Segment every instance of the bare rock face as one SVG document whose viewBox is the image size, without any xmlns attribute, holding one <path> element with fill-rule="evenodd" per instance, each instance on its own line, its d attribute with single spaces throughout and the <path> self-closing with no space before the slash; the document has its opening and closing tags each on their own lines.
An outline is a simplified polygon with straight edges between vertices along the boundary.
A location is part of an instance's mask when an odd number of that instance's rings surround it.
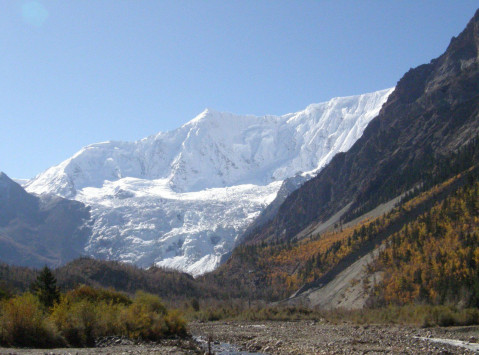
<svg viewBox="0 0 479 355">
<path fill-rule="evenodd" d="M 421 173 L 437 159 L 460 148 L 479 135 L 479 10 L 461 34 L 452 40 L 445 53 L 429 63 L 410 70 L 401 79 L 376 118 L 371 121 L 361 138 L 345 153 L 338 154 L 318 175 L 291 194 L 281 206 L 275 218 L 247 238 L 251 240 L 264 240 L 269 238 L 284 239 L 291 238 L 312 223 L 323 222 L 349 204 L 349 210 L 373 208 L 378 204 L 399 195 L 421 182 Z"/>
</svg>

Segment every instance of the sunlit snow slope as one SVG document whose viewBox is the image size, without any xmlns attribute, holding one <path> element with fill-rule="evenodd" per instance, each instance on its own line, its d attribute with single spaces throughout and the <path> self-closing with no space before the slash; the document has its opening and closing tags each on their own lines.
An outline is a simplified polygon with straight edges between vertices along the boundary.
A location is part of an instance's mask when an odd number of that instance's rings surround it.
<svg viewBox="0 0 479 355">
<path fill-rule="evenodd" d="M 196 275 L 212 270 L 217 266 L 222 255 L 231 250 L 237 237 L 247 226 L 274 198 L 283 180 L 299 173 L 314 174 L 338 152 L 347 151 L 360 136 L 370 120 L 376 116 L 392 89 L 362 95 L 333 99 L 328 102 L 310 105 L 303 111 L 282 116 L 243 116 L 206 110 L 192 120 L 176 130 L 151 136 L 136 142 L 108 142 L 95 144 L 85 147 L 71 158 L 43 172 L 26 185 L 27 191 L 35 193 L 53 193 L 91 205 L 94 222 L 93 234 L 86 247 L 86 253 L 95 257 L 132 262 L 144 267 L 155 264 L 177 268 Z"/>
</svg>

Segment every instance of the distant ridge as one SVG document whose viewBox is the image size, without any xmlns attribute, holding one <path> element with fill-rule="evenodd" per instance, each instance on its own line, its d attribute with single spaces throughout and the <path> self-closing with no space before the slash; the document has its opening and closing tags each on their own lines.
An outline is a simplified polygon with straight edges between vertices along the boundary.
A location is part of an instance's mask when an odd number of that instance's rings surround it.
<svg viewBox="0 0 479 355">
<path fill-rule="evenodd" d="M 46 265 L 53 267 L 62 265 L 71 260 L 82 255 L 88 238 L 91 233 L 90 218 L 90 209 L 78 201 L 71 201 L 57 196 L 45 194 L 39 197 L 28 193 L 19 185 L 2 172 L 0 172 L 0 261 L 15 265 L 37 267 L 42 267 Z"/>
</svg>

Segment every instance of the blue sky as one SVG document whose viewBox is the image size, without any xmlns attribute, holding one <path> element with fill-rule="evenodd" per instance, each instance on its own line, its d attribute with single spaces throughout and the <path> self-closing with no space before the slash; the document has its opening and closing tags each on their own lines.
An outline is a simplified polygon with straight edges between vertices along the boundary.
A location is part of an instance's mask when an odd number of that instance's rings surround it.
<svg viewBox="0 0 479 355">
<path fill-rule="evenodd" d="M 440 55 L 473 15 L 478 5 L 478 1 L 415 1 L 409 0 L 387 1 L 293 1 L 270 0 L 204 1 L 119 0 L 35 1 L 0 0 L 0 170 L 12 177 L 29 178 L 71 156 L 85 145 L 106 140 L 136 140 L 155 133 L 173 129 L 190 120 L 207 107 L 242 114 L 282 114 L 300 110 L 311 103 L 324 101 L 333 97 L 359 94 L 392 87 L 407 70 Z"/>
</svg>

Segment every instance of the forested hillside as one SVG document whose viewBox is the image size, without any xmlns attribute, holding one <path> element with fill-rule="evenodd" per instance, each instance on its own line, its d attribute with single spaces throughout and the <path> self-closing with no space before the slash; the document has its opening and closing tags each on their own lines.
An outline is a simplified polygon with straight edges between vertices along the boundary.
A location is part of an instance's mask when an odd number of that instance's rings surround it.
<svg viewBox="0 0 479 355">
<path fill-rule="evenodd" d="M 213 285 L 203 285 L 188 274 L 177 271 L 154 267 L 147 269 L 143 269 L 133 265 L 114 261 L 102 261 L 89 258 L 80 258 L 54 270 L 54 274 L 58 281 L 58 285 L 61 290 L 70 290 L 80 285 L 88 285 L 94 287 L 111 288 L 133 295 L 136 291 L 141 290 L 159 295 L 166 300 L 177 302 L 202 297 L 206 298 L 213 297 L 222 298 L 222 293 Z M 35 269 L 0 264 L 0 289 L 5 293 L 17 293 L 29 290 L 31 284 L 37 276 L 39 271 Z"/>
<path fill-rule="evenodd" d="M 441 202 L 437 202 L 431 209 L 405 225 L 400 231 L 393 234 L 386 240 L 386 248 L 380 254 L 371 271 L 379 271 L 384 273 L 384 280 L 374 289 L 379 302 L 402 304 L 414 302 L 441 304 L 448 303 L 461 304 L 475 307 L 479 307 L 479 180 L 476 176 L 468 181 L 467 185 L 456 190 Z"/>
<path fill-rule="evenodd" d="M 386 248 L 382 255 L 389 254 L 384 258 L 390 262 L 388 271 L 390 275 L 385 281 L 389 280 L 392 284 L 399 279 L 404 269 L 392 267 L 403 262 L 405 268 L 412 259 L 403 259 L 401 254 L 396 251 L 391 255 L 391 245 L 397 246 L 397 233 L 404 233 L 405 226 L 412 224 L 425 213 L 433 213 L 436 205 L 444 200 L 449 201 L 467 186 L 478 184 L 479 170 L 476 166 L 422 192 L 414 191 L 404 197 L 397 207 L 380 217 L 364 220 L 352 226 L 344 227 L 338 225 L 330 231 L 285 243 L 262 243 L 241 246 L 235 250 L 231 259 L 216 272 L 204 277 L 212 277 L 226 285 L 243 285 L 237 289 L 250 290 L 251 296 L 275 300 L 287 297 L 305 285 L 304 290 L 326 284 L 355 260 L 371 251 L 387 240 Z M 447 230 L 454 234 L 462 234 L 461 229 L 466 227 L 473 236 L 478 226 L 472 223 L 464 225 L 462 219 L 442 222 L 450 224 Z M 457 257 L 452 250 L 447 257 L 443 256 L 435 261 L 443 268 L 450 267 L 452 257 Z M 474 195 L 474 191 L 468 191 L 467 206 L 477 206 L 479 195 Z M 473 292 L 471 280 L 456 279 L 469 293 Z M 461 215 L 457 212 L 451 216 L 463 218 L 473 215 L 473 211 Z M 431 250 L 416 249 L 414 253 L 427 253 L 433 255 Z M 381 299 L 381 304 L 396 300 L 386 296 Z M 436 299 L 429 300 L 443 304 L 448 298 Z M 385 266 L 379 262 L 374 270 L 378 271 Z M 416 243 L 414 235 L 407 238 L 411 243 Z M 382 286 L 376 286 L 376 297 L 380 291 Z M 475 264 L 468 264 L 472 268 L 469 272 L 476 270 Z M 427 269 L 427 265 L 421 264 L 417 267 Z M 405 301 L 414 301 L 415 297 L 410 297 Z M 398 290 L 394 289 L 388 295 L 394 294 Z M 433 252 L 442 255 L 440 249 Z M 418 288 L 421 281 L 416 280 Z M 466 253 L 463 249 L 457 253 Z M 440 246 L 448 245 L 441 242 Z M 390 242 L 391 238 L 396 244 Z M 374 302 L 379 301 L 378 297 Z"/>
<path fill-rule="evenodd" d="M 277 300 L 288 296 L 298 290 L 302 291 L 326 284 L 357 260 L 392 238 L 397 248 L 393 255 L 388 241 L 383 248 L 383 262 L 375 266 L 380 275 L 385 275 L 384 284 L 378 285 L 371 297 L 371 304 L 402 303 L 417 301 L 440 303 L 448 302 L 474 304 L 477 291 L 471 276 L 476 267 L 473 261 L 474 237 L 477 229 L 474 223 L 474 211 L 468 211 L 470 218 L 466 221 L 449 219 L 444 221 L 453 235 L 468 235 L 466 244 L 458 244 L 446 257 L 440 249 L 426 251 L 432 256 L 437 254 L 435 267 L 449 270 L 449 279 L 457 272 L 469 273 L 467 277 L 455 277 L 456 284 L 442 284 L 434 275 L 411 276 L 406 262 L 426 252 L 416 248 L 412 255 L 398 253 L 413 249 L 402 241 L 408 240 L 412 243 L 428 243 L 415 240 L 417 236 L 402 232 L 407 224 L 412 229 L 424 213 L 436 216 L 435 208 L 444 201 L 452 202 L 457 194 L 476 182 L 479 157 L 479 10 L 462 33 L 452 40 L 445 53 L 429 63 L 410 70 L 399 82 L 378 116 L 369 125 L 362 136 L 348 152 L 336 156 L 326 168 L 288 197 L 272 220 L 245 236 L 245 243 L 234 251 L 231 258 L 219 270 L 208 276 L 225 285 L 239 284 L 238 292 L 250 292 L 251 296 Z M 393 199 L 401 200 L 396 207 L 368 217 L 366 213 Z M 316 233 L 323 224 L 342 209 L 341 215 L 331 227 Z M 468 267 L 459 267 L 456 259 L 464 253 L 469 253 L 465 262 Z M 457 294 L 443 294 L 450 285 Z M 426 283 L 419 298 L 419 286 L 425 279 Z M 433 244 L 428 247 L 443 247 L 444 243 Z M 467 203 L 471 204 L 473 192 L 467 190 L 471 197 Z M 428 265 L 420 264 L 422 273 Z M 409 291 L 397 292 L 403 286 Z"/>
</svg>

